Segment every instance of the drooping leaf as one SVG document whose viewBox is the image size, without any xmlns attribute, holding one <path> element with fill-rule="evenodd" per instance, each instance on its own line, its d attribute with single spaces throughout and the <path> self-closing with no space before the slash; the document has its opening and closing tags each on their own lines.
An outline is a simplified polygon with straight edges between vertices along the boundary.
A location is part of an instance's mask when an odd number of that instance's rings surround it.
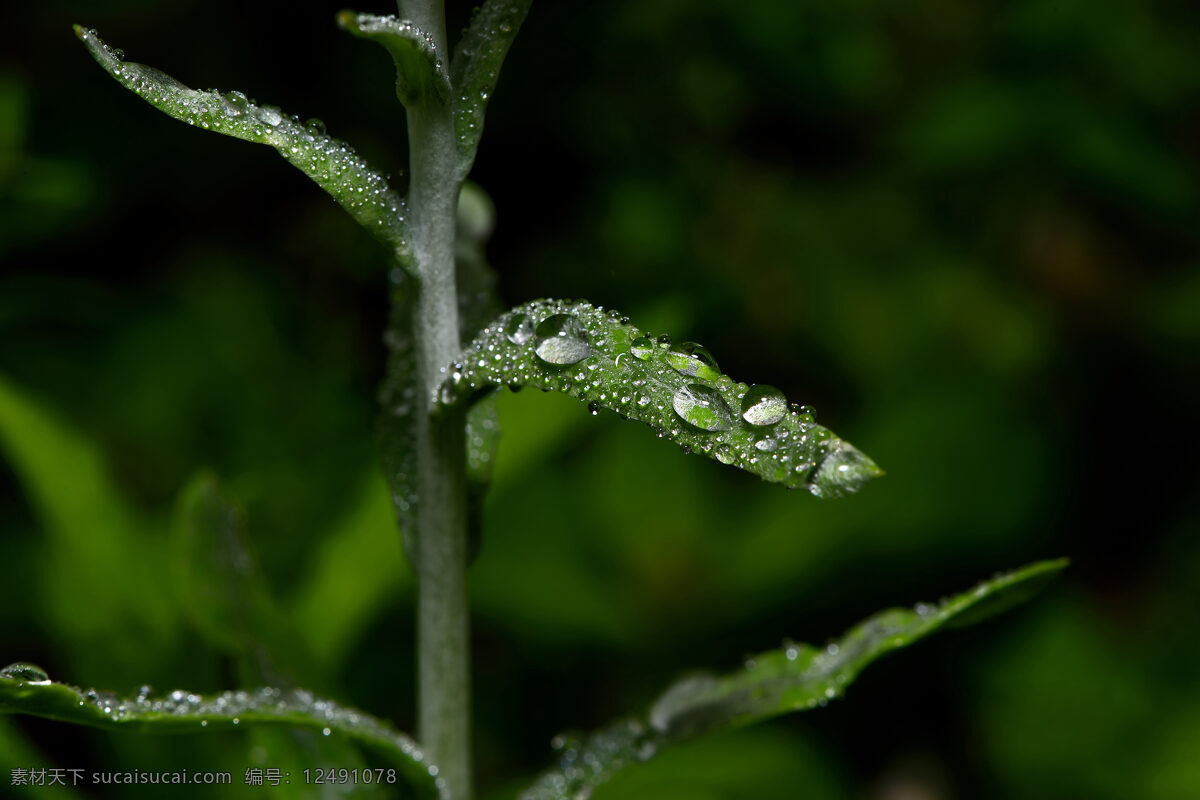
<svg viewBox="0 0 1200 800">
<path fill-rule="evenodd" d="M 75 31 L 94 57 L 118 82 L 166 114 L 189 124 L 247 141 L 270 145 L 332 196 L 356 221 L 391 247 L 405 268 L 412 265 L 403 198 L 390 188 L 382 175 L 371 168 L 349 145 L 326 134 L 323 125 L 314 119 L 305 123 L 273 106 L 255 104 L 238 91 L 200 91 L 189 88 L 163 72 L 146 65 L 125 61 L 93 31 L 76 25 Z"/>
<path fill-rule="evenodd" d="M 223 493 L 214 476 L 203 473 L 192 480 L 180 495 L 171 534 L 172 546 L 173 586 L 193 622 L 211 643 L 237 659 L 243 684 L 289 687 L 316 680 L 312 656 L 304 651 L 301 639 L 278 608 L 246 542 L 244 512 Z"/>
<path fill-rule="evenodd" d="M 744 669 L 722 676 L 697 675 L 681 680 L 664 692 L 643 717 L 623 719 L 584 738 L 556 737 L 554 745 L 560 753 L 558 766 L 543 774 L 536 783 L 521 795 L 521 800 L 583 800 L 621 768 L 649 760 L 665 747 L 709 733 L 789 713 L 821 707 L 840 695 L 865 667 L 889 652 L 912 644 L 944 627 L 951 628 L 973 623 L 1027 598 L 1067 566 L 1065 560 L 1039 562 L 981 583 L 973 589 L 936 604 L 919 604 L 911 609 L 892 609 L 875 614 L 823 648 L 793 643 L 748 659 Z"/>
<path fill-rule="evenodd" d="M 438 395 L 443 406 L 472 401 L 482 392 L 501 386 L 530 386 L 567 393 L 589 404 L 594 412 L 602 407 L 647 424 L 688 451 L 702 454 L 792 488 L 804 487 L 818 497 L 841 497 L 883 473 L 868 457 L 815 422 L 812 409 L 789 405 L 781 392 L 768 386 L 739 384 L 721 373 L 710 353 L 692 342 L 672 347 L 668 337 L 649 338 L 622 316 L 588 304 L 554 300 L 537 300 L 514 309 L 484 328 L 453 366 Z"/>
<path fill-rule="evenodd" d="M 397 71 L 396 94 L 401 103 L 407 107 L 435 99 L 442 103 L 448 99 L 451 89 L 449 74 L 435 45 L 433 37 L 410 22 L 394 16 L 378 16 L 345 10 L 338 13 L 337 20 L 339 25 L 354 36 L 376 42 L 385 48 L 392 57 Z"/>
<path fill-rule="evenodd" d="M 400 777 L 419 797 L 444 798 L 442 784 L 419 746 L 410 738 L 375 717 L 316 696 L 304 689 L 282 690 L 270 687 L 208 695 L 177 691 L 156 698 L 145 693 L 125 699 L 106 691 L 86 690 L 52 681 L 39 668 L 22 664 L 0 669 L 0 714 L 24 714 L 99 728 L 163 734 L 237 729 L 241 725 L 274 724 L 319 731 L 323 735 L 339 735 L 376 752 L 395 764 Z"/>
<path fill-rule="evenodd" d="M 486 0 L 476 10 L 456 47 L 451 65 L 455 130 L 459 155 L 459 177 L 464 179 L 472 167 L 483 127 L 487 104 L 495 89 L 501 66 L 514 39 L 529 10 L 531 0 Z"/>
</svg>

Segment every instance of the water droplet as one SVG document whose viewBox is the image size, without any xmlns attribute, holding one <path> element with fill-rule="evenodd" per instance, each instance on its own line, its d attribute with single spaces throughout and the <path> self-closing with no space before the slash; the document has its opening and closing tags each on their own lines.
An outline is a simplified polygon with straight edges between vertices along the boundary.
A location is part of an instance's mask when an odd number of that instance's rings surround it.
<svg viewBox="0 0 1200 800">
<path fill-rule="evenodd" d="M 769 385 L 760 384 L 752 387 L 748 390 L 742 402 L 742 417 L 747 423 L 757 426 L 768 426 L 777 424 L 784 417 L 788 409 L 786 399 L 781 391 Z"/>
<path fill-rule="evenodd" d="M 670 335 L 665 333 L 658 336 L 656 340 L 659 347 L 663 349 L 667 349 L 671 346 L 672 340 Z"/>
<path fill-rule="evenodd" d="M 714 381 L 721 377 L 720 371 L 715 359 L 707 349 L 694 342 L 685 342 L 670 349 L 666 355 L 666 359 L 669 365 L 678 372 L 684 375 L 697 377 L 704 380 Z"/>
<path fill-rule="evenodd" d="M 733 450 L 727 445 L 720 445 L 714 452 L 715 459 L 724 464 L 731 464 L 735 461 L 736 457 Z"/>
<path fill-rule="evenodd" d="M 532 322 L 528 316 L 524 314 L 516 314 L 511 317 L 504 327 L 504 333 L 506 337 L 511 342 L 518 345 L 524 345 L 534 336 L 534 327 Z"/>
<path fill-rule="evenodd" d="M 641 360 L 647 360 L 655 349 L 654 343 L 647 337 L 642 336 L 633 340 L 630 347 L 630 352 L 637 358 Z"/>
<path fill-rule="evenodd" d="M 601 408 L 600 404 L 596 402 L 590 402 L 587 407 L 590 413 L 594 416 L 598 415 Z"/>
<path fill-rule="evenodd" d="M 259 119 L 266 124 L 272 127 L 276 127 L 280 125 L 282 121 L 282 115 L 278 109 L 268 106 L 263 107 L 259 107 L 255 109 L 256 114 Z"/>
<path fill-rule="evenodd" d="M 676 391 L 673 398 L 673 407 L 678 416 L 691 425 L 702 430 L 709 431 L 730 430 L 733 424 L 731 412 L 718 392 L 710 387 L 699 384 L 690 384 Z"/>
<path fill-rule="evenodd" d="M 45 670 L 38 666 L 27 662 L 17 662 L 0 669 L 0 677 L 18 681 L 31 685 L 48 685 L 52 682 Z"/>
<path fill-rule="evenodd" d="M 325 727 L 322 731 L 322 735 L 325 736 L 330 736 L 332 731 L 329 727 Z"/>
<path fill-rule="evenodd" d="M 588 356 L 591 351 L 586 329 L 577 317 L 569 314 L 554 314 L 543 320 L 536 327 L 534 337 L 536 354 L 541 360 L 554 365 L 568 365 L 578 363 Z"/>
<path fill-rule="evenodd" d="M 312 133 L 322 135 L 326 133 L 326 126 L 323 120 L 316 117 L 308 119 L 305 123 L 305 127 Z"/>
</svg>

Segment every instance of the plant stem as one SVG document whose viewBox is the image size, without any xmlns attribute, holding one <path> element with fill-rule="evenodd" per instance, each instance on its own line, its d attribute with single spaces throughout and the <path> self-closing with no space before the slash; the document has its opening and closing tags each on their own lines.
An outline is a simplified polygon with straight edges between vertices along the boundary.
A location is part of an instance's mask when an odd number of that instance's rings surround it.
<svg viewBox="0 0 1200 800">
<path fill-rule="evenodd" d="M 456 205 L 459 189 L 453 121 L 450 107 L 433 99 L 408 108 L 411 234 L 418 275 L 414 327 L 418 374 L 417 443 L 418 492 L 416 515 L 418 738 L 439 770 L 452 800 L 469 800 L 471 793 L 470 750 L 469 617 L 466 587 L 466 497 L 464 413 L 460 412 L 431 418 L 434 393 L 445 375 L 442 371 L 460 352 L 454 255 Z M 448 59 L 443 0 L 404 0 L 400 12 L 433 38 L 438 52 Z"/>
</svg>

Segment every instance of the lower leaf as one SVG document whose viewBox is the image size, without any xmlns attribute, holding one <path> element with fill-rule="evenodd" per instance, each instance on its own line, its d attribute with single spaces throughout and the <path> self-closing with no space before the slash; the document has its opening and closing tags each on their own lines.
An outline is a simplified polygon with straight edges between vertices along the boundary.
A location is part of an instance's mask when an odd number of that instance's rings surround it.
<svg viewBox="0 0 1200 800">
<path fill-rule="evenodd" d="M 645 715 L 616 722 L 580 740 L 559 736 L 553 742 L 559 753 L 559 765 L 543 774 L 536 783 L 519 797 L 523 800 L 583 800 L 617 771 L 653 757 L 665 747 L 712 732 L 732 728 L 788 713 L 821 707 L 840 695 L 864 668 L 887 653 L 912 644 L 944 627 L 957 627 L 979 621 L 1029 597 L 1068 564 L 1065 560 L 1039 562 L 981 583 L 973 589 L 935 604 L 918 604 L 911 609 L 890 609 L 872 616 L 823 648 L 794 643 L 747 659 L 744 669 L 723 676 L 697 675 L 683 679 L 664 692 Z"/>
<path fill-rule="evenodd" d="M 337 733 L 384 756 L 395 764 L 400 777 L 419 797 L 445 799 L 445 795 L 436 770 L 413 740 L 375 717 L 315 696 L 303 689 L 283 690 L 267 687 L 246 691 L 229 691 L 214 695 L 200 695 L 178 690 L 156 698 L 145 692 L 131 698 L 121 698 L 112 693 L 52 682 L 42 670 L 30 664 L 14 664 L 0 670 L 0 714 L 24 714 L 93 727 L 155 733 L 195 733 L 200 731 L 231 730 L 243 725 L 271 724 L 319 730 L 325 737 Z"/>
</svg>

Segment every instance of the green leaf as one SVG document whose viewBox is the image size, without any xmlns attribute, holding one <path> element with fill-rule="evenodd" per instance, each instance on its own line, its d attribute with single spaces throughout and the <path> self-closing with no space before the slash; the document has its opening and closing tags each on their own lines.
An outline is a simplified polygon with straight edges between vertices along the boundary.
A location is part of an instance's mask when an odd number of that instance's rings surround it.
<svg viewBox="0 0 1200 800">
<path fill-rule="evenodd" d="M 189 615 L 208 640 L 239 660 L 243 684 L 256 685 L 293 686 L 315 680 L 313 659 L 300 644 L 301 639 L 278 608 L 246 544 L 244 512 L 223 494 L 214 475 L 201 473 L 188 484 L 178 501 L 172 533 L 174 587 Z"/>
<path fill-rule="evenodd" d="M 405 560 L 396 535 L 396 524 L 391 499 L 383 476 L 375 464 L 364 471 L 357 495 L 340 520 L 320 538 L 308 559 L 309 571 L 294 590 L 289 607 L 308 646 L 330 673 L 344 660 L 372 621 L 390 601 L 395 600 L 412 584 L 413 574 Z"/>
<path fill-rule="evenodd" d="M 465 178 L 473 164 L 482 131 L 487 104 L 495 89 L 501 67 L 509 49 L 529 10 L 531 0 L 487 0 L 475 11 L 455 50 L 451 66 L 451 78 L 454 93 L 453 106 L 456 137 L 459 154 L 459 178 Z"/>
<path fill-rule="evenodd" d="M 305 123 L 273 106 L 255 104 L 239 91 L 200 91 L 191 89 L 166 74 L 146 65 L 123 61 L 119 54 L 102 41 L 95 31 L 75 25 L 75 31 L 94 57 L 118 82 L 166 114 L 189 124 L 247 141 L 270 145 L 332 196 L 356 221 L 391 247 L 406 267 L 411 266 L 412 260 L 405 218 L 405 201 L 349 145 L 326 134 L 322 124 L 315 119 Z"/>
<path fill-rule="evenodd" d="M 932 605 L 920 604 L 911 609 L 891 609 L 872 616 L 823 648 L 795 643 L 748 659 L 744 669 L 724 676 L 697 675 L 683 679 L 664 692 L 643 717 L 622 720 L 588 736 L 586 740 L 556 737 L 554 745 L 560 751 L 559 766 L 543 774 L 535 784 L 521 795 L 521 800 L 567 800 L 585 796 L 623 767 L 651 759 L 665 747 L 709 733 L 740 726 L 788 713 L 826 706 L 829 700 L 840 696 L 864 668 L 887 653 L 912 644 L 942 628 L 976 622 L 1030 596 L 1068 565 L 1065 560 L 1039 562 L 981 583 L 972 590 Z"/>
<path fill-rule="evenodd" d="M 45 604 L 55 616 L 56 628 L 70 635 L 76 644 L 88 649 L 105 637 L 128 636 L 134 641 L 167 637 L 174 623 L 175 606 L 160 600 L 168 590 L 166 577 L 158 567 L 162 551 L 157 542 L 145 535 L 145 524 L 113 482 L 99 448 L 32 397 L 0 376 L 0 449 L 19 480 L 49 545 Z M 111 576 L 132 573 L 138 574 L 139 580 L 114 581 Z M 138 644 L 130 642 L 130 652 L 139 652 Z"/>
<path fill-rule="evenodd" d="M 316 730 L 327 736 L 336 733 L 389 758 L 407 784 L 422 797 L 443 797 L 440 780 L 415 741 L 384 722 L 362 712 L 316 696 L 304 689 L 284 690 L 266 687 L 247 691 L 231 691 L 205 696 L 178 690 L 157 698 L 144 694 L 125 699 L 108 692 L 82 689 L 62 683 L 52 682 L 37 668 L 26 665 L 11 665 L 0 671 L 0 714 L 24 714 L 99 728 L 163 734 L 237 729 L 241 725 L 269 724 Z"/>
<path fill-rule="evenodd" d="M 354 36 L 376 42 L 385 48 L 393 58 L 397 72 L 396 87 L 397 97 L 404 106 L 409 107 L 434 100 L 444 103 L 449 96 L 451 88 L 449 75 L 437 51 L 433 37 L 410 22 L 394 16 L 380 16 L 344 10 L 337 14 L 338 24 Z"/>
<path fill-rule="evenodd" d="M 438 396 L 442 406 L 475 400 L 480 393 L 500 386 L 529 386 L 568 393 L 589 404 L 591 411 L 607 408 L 628 419 L 644 422 L 688 452 L 696 452 L 792 488 L 803 487 L 819 497 L 842 497 L 883 472 L 868 457 L 815 422 L 811 408 L 789 407 L 782 393 L 772 387 L 738 384 L 720 372 L 713 357 L 701 346 L 688 342 L 672 347 L 668 337 L 649 338 L 619 314 L 589 304 L 555 300 L 537 300 L 514 309 L 485 328 L 451 367 Z"/>
</svg>

